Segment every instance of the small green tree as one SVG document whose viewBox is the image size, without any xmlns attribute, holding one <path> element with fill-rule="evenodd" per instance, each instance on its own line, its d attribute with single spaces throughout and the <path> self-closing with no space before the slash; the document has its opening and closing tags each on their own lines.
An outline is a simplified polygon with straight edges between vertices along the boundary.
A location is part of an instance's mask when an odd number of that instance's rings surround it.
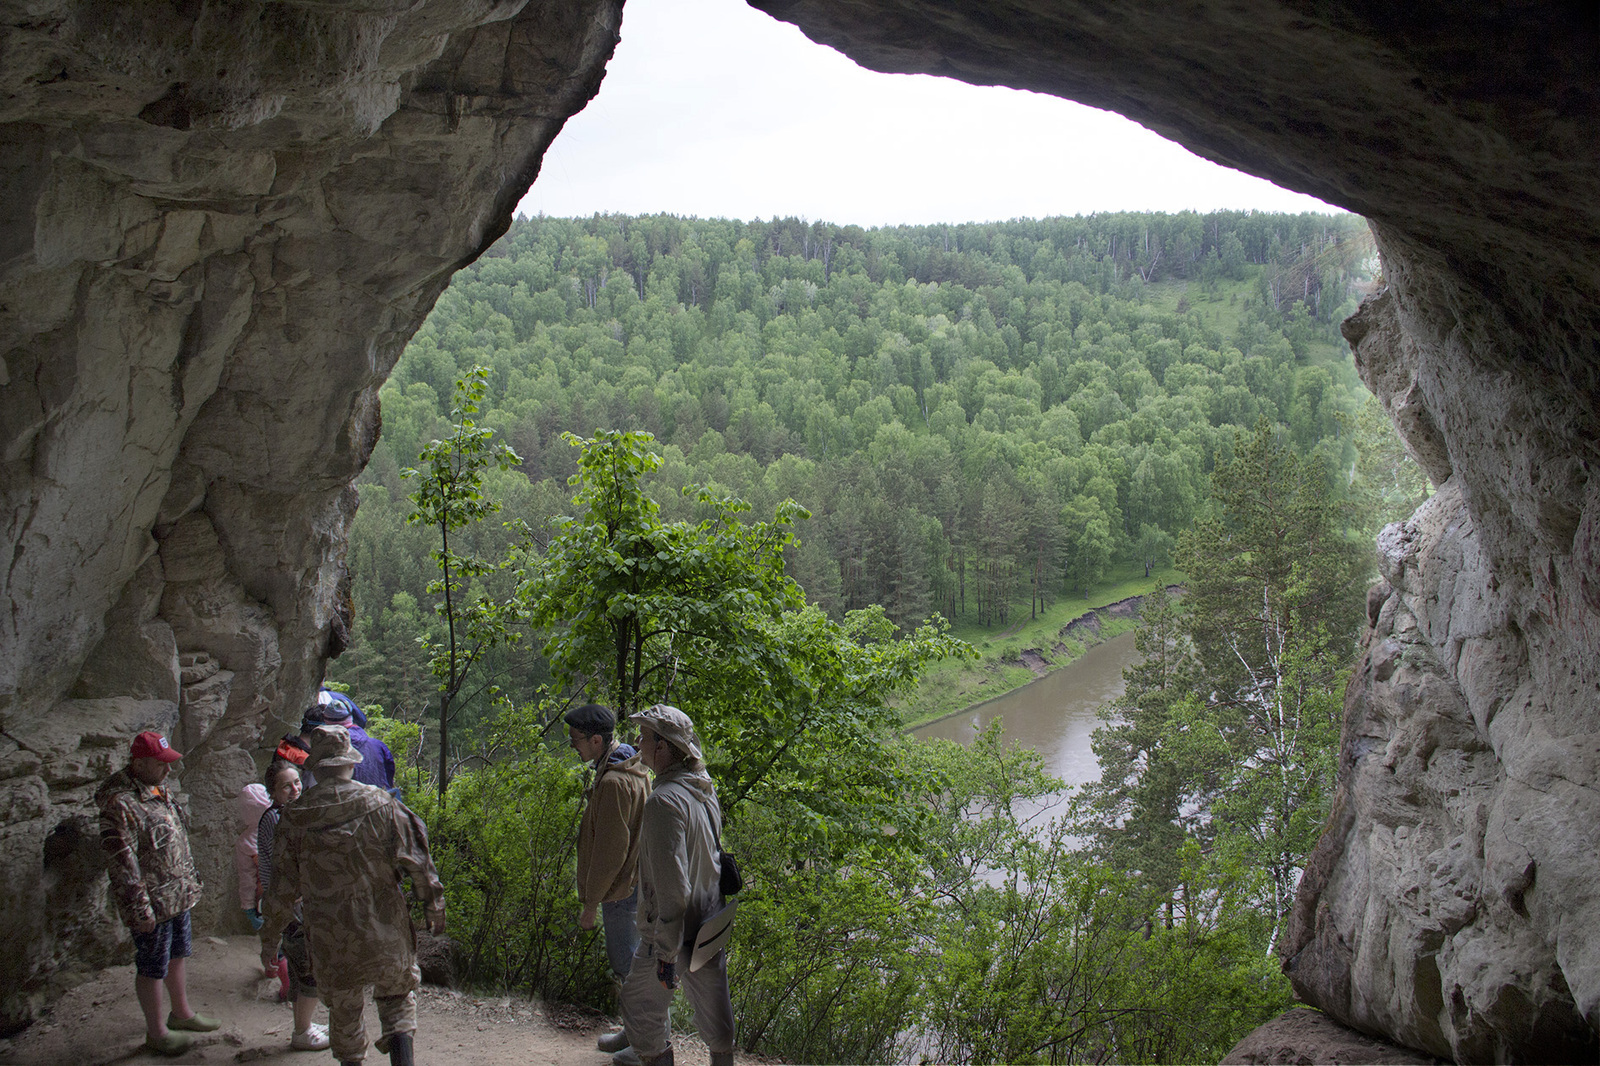
<svg viewBox="0 0 1600 1066">
<path fill-rule="evenodd" d="M 1227 750 L 1216 743 L 1216 731 L 1197 720 L 1195 689 L 1198 682 L 1196 666 L 1179 607 L 1160 588 L 1146 598 L 1135 640 L 1141 659 L 1125 671 L 1125 693 L 1102 710 L 1103 723 L 1091 740 L 1102 773 L 1075 795 L 1073 809 L 1092 854 L 1110 868 L 1132 875 L 1128 894 L 1143 897 L 1151 908 L 1169 909 L 1173 894 L 1179 890 L 1178 857 L 1185 836 L 1203 830 L 1204 813 L 1219 787 L 1227 762 Z"/>
<path fill-rule="evenodd" d="M 1363 610 L 1363 588 L 1373 566 L 1370 546 L 1344 531 L 1361 523 L 1346 520 L 1345 505 L 1333 497 L 1322 462 L 1300 458 L 1263 417 L 1252 436 L 1236 438 L 1233 460 L 1219 464 L 1213 474 L 1213 508 L 1179 538 L 1178 567 L 1190 576 L 1185 607 L 1190 617 L 1189 631 L 1208 682 L 1214 684 L 1220 702 L 1254 707 L 1262 677 L 1277 675 L 1284 648 L 1300 630 L 1308 634 L 1320 627 L 1327 649 L 1338 644 L 1340 655 L 1351 652 Z"/>
<path fill-rule="evenodd" d="M 1090 589 L 1101 580 L 1113 557 L 1115 544 L 1110 519 L 1098 499 L 1088 494 L 1079 494 L 1065 506 L 1062 516 L 1066 546 L 1065 580 L 1068 587 L 1080 592 L 1087 598 Z"/>
<path fill-rule="evenodd" d="M 1076 805 L 1080 828 L 1104 863 L 1131 876 L 1149 907 L 1168 925 L 1185 910 L 1193 887 L 1184 882 L 1177 856 L 1187 841 L 1205 848 L 1208 860 L 1232 864 L 1231 894 L 1258 908 L 1263 918 L 1257 950 L 1269 953 L 1290 903 L 1305 855 L 1313 845 L 1331 794 L 1343 684 L 1361 611 L 1365 568 L 1360 545 L 1344 532 L 1348 516 L 1333 498 L 1320 460 L 1299 458 L 1264 420 L 1252 437 L 1236 440 L 1233 458 L 1220 463 L 1213 476 L 1213 508 L 1181 538 L 1179 564 L 1188 576 L 1187 595 L 1177 606 L 1159 594 L 1148 599 L 1138 642 L 1144 659 L 1126 672 L 1127 691 L 1110 709 L 1093 742 L 1103 770 L 1100 781 L 1085 788 Z"/>
<path fill-rule="evenodd" d="M 804 604 L 803 592 L 784 572 L 782 551 L 792 540 L 792 524 L 809 513 L 789 500 L 780 505 L 772 522 L 740 522 L 748 504 L 693 489 L 708 517 L 698 523 L 662 521 L 658 504 L 645 493 L 641 479 L 660 465 L 648 433 L 616 431 L 585 439 L 569 434 L 564 439 L 582 450 L 574 478 L 576 515 L 560 521 L 560 532 L 531 570 L 522 589 L 531 621 L 549 634 L 544 648 L 558 682 L 582 688 L 593 682 L 624 718 L 643 705 L 664 701 L 716 663 L 756 663 L 763 637 L 755 621 Z"/>
<path fill-rule="evenodd" d="M 792 525 L 809 514 L 791 501 L 780 503 L 771 522 L 741 521 L 749 505 L 697 489 L 685 489 L 707 516 L 699 521 L 665 522 L 641 481 L 659 462 L 648 433 L 608 432 L 591 439 L 567 438 L 582 450 L 575 478 L 577 515 L 565 519 L 541 559 L 530 559 L 521 588 L 529 619 L 545 633 L 544 649 L 557 682 L 575 691 L 594 690 L 610 699 L 622 718 L 651 703 L 671 701 L 688 709 L 713 750 L 708 754 L 729 810 L 759 790 L 828 779 L 830 788 L 809 790 L 803 800 L 816 819 L 831 825 L 857 823 L 886 784 L 878 745 L 899 724 L 887 697 L 913 683 L 922 663 L 965 650 L 965 645 L 946 636 L 938 617 L 901 640 L 880 606 L 848 614 L 842 623 L 828 619 L 784 572 L 783 549 L 793 541 Z"/>
<path fill-rule="evenodd" d="M 407 523 L 428 525 L 437 531 L 440 543 L 429 553 L 441 575 L 427 585 L 427 593 L 443 597 L 434 607 L 444 625 L 444 639 L 419 638 L 438 686 L 439 797 L 442 807 L 451 776 L 450 726 L 459 712 L 465 688 L 480 663 L 491 649 L 518 640 L 514 625 L 521 620 L 521 603 L 514 595 L 495 599 L 481 585 L 482 580 L 508 567 L 509 559 L 491 560 L 459 551 L 455 539 L 463 530 L 497 513 L 501 505 L 484 490 L 484 473 L 491 467 L 507 470 L 521 461 L 511 447 L 494 441 L 495 430 L 477 425 L 475 420 L 487 393 L 487 369 L 477 365 L 455 382 L 451 435 L 426 444 L 419 456 L 419 467 L 402 470 L 402 477 L 418 481 Z M 493 685 L 485 685 L 491 700 L 497 693 Z"/>
<path fill-rule="evenodd" d="M 1368 536 L 1374 536 L 1386 524 L 1407 519 L 1431 494 L 1428 476 L 1410 456 L 1382 404 L 1374 397 L 1369 396 L 1355 421 L 1355 435 L 1359 457 L 1352 489 L 1370 518 L 1367 528 Z"/>
</svg>

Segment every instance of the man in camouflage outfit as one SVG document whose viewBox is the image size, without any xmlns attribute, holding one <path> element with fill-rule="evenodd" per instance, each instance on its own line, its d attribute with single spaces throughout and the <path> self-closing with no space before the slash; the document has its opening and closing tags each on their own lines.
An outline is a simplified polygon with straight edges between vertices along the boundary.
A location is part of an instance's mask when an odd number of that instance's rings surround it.
<svg viewBox="0 0 1600 1066">
<path fill-rule="evenodd" d="M 308 945 L 318 989 L 329 1010 L 329 1035 L 334 1056 L 342 1063 L 361 1063 L 368 1047 L 362 1014 L 365 988 L 372 985 L 383 1032 L 375 1046 L 389 1054 L 391 1066 L 412 1066 L 419 970 L 415 959 L 414 934 L 400 877 L 409 873 L 415 892 L 424 905 L 430 931 L 442 936 L 445 928 L 443 889 L 429 853 L 425 827 L 416 815 L 382 789 L 353 781 L 353 768 L 361 759 L 344 728 L 325 726 L 314 730 L 307 766 L 315 770 L 318 782 L 284 810 L 272 847 L 273 881 L 263 904 L 265 923 L 260 931 L 263 964 L 275 962 L 280 931 L 293 915 L 294 899 L 301 898 Z"/>
<path fill-rule="evenodd" d="M 101 841 L 107 856 L 112 893 L 120 915 L 133 933 L 136 952 L 136 993 L 147 1024 L 146 1048 L 162 1055 L 179 1055 L 190 1047 L 191 1033 L 219 1029 L 220 1021 L 195 1013 L 187 1003 L 186 960 L 191 952 L 190 911 L 200 898 L 201 887 L 188 844 L 185 816 L 163 783 L 180 755 L 159 732 L 140 732 L 131 744 L 129 765 L 111 776 L 96 792 L 95 801 L 100 813 Z M 171 1001 L 171 1012 L 162 1020 L 162 985 Z"/>
</svg>

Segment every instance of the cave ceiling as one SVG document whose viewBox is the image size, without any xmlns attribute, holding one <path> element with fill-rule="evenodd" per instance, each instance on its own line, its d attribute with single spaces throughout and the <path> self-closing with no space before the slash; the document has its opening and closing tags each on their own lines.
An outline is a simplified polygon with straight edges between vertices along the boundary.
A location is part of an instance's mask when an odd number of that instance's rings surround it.
<svg viewBox="0 0 1600 1066">
<path fill-rule="evenodd" d="M 343 552 L 359 474 L 381 425 L 376 392 L 450 276 L 502 234 L 560 126 L 595 94 L 623 23 L 617 0 L 189 0 L 168 5 L 96 0 L 0 0 L 0 503 L 4 502 L 0 682 L 1 934 L 18 947 L 0 962 L 0 1028 L 30 1018 L 73 974 L 116 954 L 116 924 L 52 917 L 106 910 L 95 886 L 90 792 L 137 728 L 167 728 L 190 750 L 182 782 L 197 804 L 202 867 L 226 878 L 226 798 L 253 775 L 261 740 L 293 717 L 349 634 Z M 1359 367 L 1441 492 L 1380 546 L 1385 584 L 1347 715 L 1339 813 L 1322 840 L 1286 960 L 1301 993 L 1340 1020 L 1435 1054 L 1475 1059 L 1589 1051 L 1600 1002 L 1600 898 L 1591 873 L 1600 824 L 1600 654 L 1600 5 L 1590 3 L 1154 2 L 752 0 L 752 4 L 875 71 L 927 73 L 1053 94 L 1119 112 L 1207 157 L 1367 216 L 1382 254 L 1385 286 L 1346 327 Z M 227 891 L 216 891 L 202 921 L 222 922 Z M 1387 948 L 1362 937 L 1378 927 L 1394 930 Z"/>
</svg>

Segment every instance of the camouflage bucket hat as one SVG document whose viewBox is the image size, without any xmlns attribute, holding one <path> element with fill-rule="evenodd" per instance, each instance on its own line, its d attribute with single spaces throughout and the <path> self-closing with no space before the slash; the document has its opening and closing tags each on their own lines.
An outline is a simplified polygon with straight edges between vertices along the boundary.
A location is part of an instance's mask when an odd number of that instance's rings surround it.
<svg viewBox="0 0 1600 1066">
<path fill-rule="evenodd" d="M 311 752 L 305 767 L 313 770 L 323 767 L 354 765 L 363 761 L 362 755 L 352 747 L 348 731 L 343 726 L 320 726 L 313 731 L 311 738 Z"/>
<path fill-rule="evenodd" d="M 692 759 L 702 759 L 700 741 L 691 719 L 678 708 L 663 704 L 657 704 L 634 714 L 633 719 L 641 728 L 647 728 Z"/>
</svg>

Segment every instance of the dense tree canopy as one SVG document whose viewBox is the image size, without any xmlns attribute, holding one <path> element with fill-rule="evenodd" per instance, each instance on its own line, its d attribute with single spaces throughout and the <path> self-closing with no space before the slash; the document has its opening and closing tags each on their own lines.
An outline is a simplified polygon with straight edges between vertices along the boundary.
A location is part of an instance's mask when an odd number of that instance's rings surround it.
<svg viewBox="0 0 1600 1066">
<path fill-rule="evenodd" d="M 383 390 L 385 432 L 367 472 L 351 552 L 359 638 L 346 667 L 398 706 L 417 699 L 392 649 L 414 641 L 425 595 L 408 534 L 396 532 L 406 488 L 397 477 L 429 440 L 446 436 L 454 379 L 476 364 L 489 368 L 480 425 L 496 429 L 521 458 L 519 470 L 490 480 L 512 518 L 523 518 L 547 542 L 577 466 L 563 435 L 631 430 L 651 433 L 665 448 L 645 483 L 668 521 L 700 518 L 701 501 L 676 492 L 691 483 L 770 515 L 787 498 L 811 512 L 784 553 L 787 571 L 828 616 L 879 605 L 896 625 L 913 627 L 933 613 L 1003 627 L 1017 608 L 1083 593 L 1116 567 L 1164 565 L 1207 494 L 1211 469 L 1261 417 L 1287 428 L 1299 454 L 1319 456 L 1337 487 L 1355 463 L 1361 391 L 1334 328 L 1371 253 L 1363 222 L 1351 216 L 1224 213 L 1121 214 L 998 223 L 865 230 L 790 219 L 751 223 L 666 216 L 522 219 L 481 259 L 459 273 Z"/>
<path fill-rule="evenodd" d="M 571 828 L 580 793 L 576 764 L 551 734 L 566 700 L 599 697 L 625 712 L 668 699 L 694 713 L 752 886 L 741 898 L 734 990 L 744 1045 L 796 1061 L 1201 1061 L 1290 1001 L 1268 951 L 1328 794 L 1342 666 L 1353 645 L 1369 533 L 1427 491 L 1360 387 L 1333 324 L 1351 307 L 1372 247 L 1360 219 L 1222 212 L 1118 215 L 872 230 L 816 223 L 647 218 L 525 219 L 454 280 L 383 390 L 385 432 L 366 474 L 349 556 L 357 610 L 354 644 L 334 669 L 377 713 L 373 725 L 413 753 L 447 740 L 435 778 L 413 770 L 407 794 L 435 830 L 475 976 L 546 995 L 605 1001 L 603 963 L 572 925 Z M 1095 741 L 1104 779 L 1079 797 L 1076 822 L 1025 823 L 1016 803 L 1059 791 L 1034 753 L 1005 749 L 993 730 L 968 749 L 903 741 L 890 703 L 932 659 L 964 653 L 939 616 L 986 628 L 1176 561 L 1188 574 L 1187 596 L 1146 604 L 1139 665 Z M 425 706 L 461 727 L 427 738 Z M 457 767 L 449 808 L 437 787 Z"/>
</svg>

